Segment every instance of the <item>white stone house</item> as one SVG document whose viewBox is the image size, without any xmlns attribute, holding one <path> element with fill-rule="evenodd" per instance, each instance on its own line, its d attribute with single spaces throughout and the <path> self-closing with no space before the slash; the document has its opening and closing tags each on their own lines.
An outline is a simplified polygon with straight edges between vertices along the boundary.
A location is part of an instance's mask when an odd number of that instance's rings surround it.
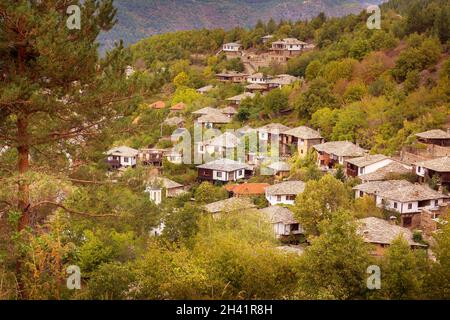
<svg viewBox="0 0 450 320">
<path fill-rule="evenodd" d="M 299 223 L 294 217 L 292 211 L 287 208 L 280 206 L 271 206 L 266 208 L 260 209 L 260 213 L 261 212 L 266 215 L 270 223 L 272 224 L 274 232 L 277 238 L 281 238 L 286 237 L 292 235 L 297 235 L 305 233 L 303 229 Z"/>
<path fill-rule="evenodd" d="M 360 198 L 366 196 L 370 196 L 375 199 L 378 194 L 385 190 L 393 190 L 398 188 L 413 185 L 409 181 L 403 180 L 388 180 L 384 181 L 372 181 L 360 184 L 354 187 L 353 189 L 355 192 L 355 199 Z"/>
<path fill-rule="evenodd" d="M 225 157 L 227 155 L 234 155 L 236 149 L 240 142 L 240 139 L 234 134 L 229 132 L 225 132 L 225 133 L 217 137 L 198 143 L 197 147 L 199 154 L 220 155 L 221 157 Z"/>
<path fill-rule="evenodd" d="M 362 175 L 372 173 L 381 168 L 393 162 L 393 160 L 386 156 L 381 154 L 371 155 L 368 154 L 361 157 L 349 159 L 346 162 L 346 170 L 347 176 L 354 177 L 358 177 Z"/>
<path fill-rule="evenodd" d="M 298 194 L 302 193 L 305 188 L 305 183 L 302 181 L 288 181 L 270 186 L 265 189 L 265 195 L 267 200 L 272 206 L 282 204 L 289 205 L 293 205 Z"/>
<path fill-rule="evenodd" d="M 276 135 L 278 136 L 278 140 L 281 141 L 281 134 L 282 134 L 287 131 L 291 129 L 290 128 L 284 125 L 277 123 L 271 123 L 269 124 L 264 126 L 257 129 L 256 129 L 258 134 L 258 138 L 260 142 L 270 142 L 271 138 L 272 135 Z"/>
<path fill-rule="evenodd" d="M 111 168 L 115 169 L 122 168 L 135 167 L 137 163 L 137 159 L 139 152 L 138 150 L 125 146 L 121 146 L 119 147 L 113 148 L 106 152 L 107 158 L 107 162 Z"/>
<path fill-rule="evenodd" d="M 256 73 L 247 77 L 247 82 L 251 84 L 265 84 L 272 78 L 268 76 L 263 74 L 264 73 Z"/>
<path fill-rule="evenodd" d="M 197 119 L 197 123 L 204 127 L 204 128 L 209 129 L 222 125 L 230 123 L 233 120 L 226 115 L 218 111 L 217 112 L 215 111 L 201 116 Z"/>
<path fill-rule="evenodd" d="M 202 181 L 219 182 L 223 183 L 227 182 L 236 181 L 246 178 L 253 173 L 253 168 L 244 163 L 236 161 L 229 159 L 223 158 L 221 159 L 215 160 L 202 165 L 197 166 L 198 172 L 198 180 Z"/>
<path fill-rule="evenodd" d="M 418 213 L 425 209 L 432 211 L 440 210 L 439 209 L 441 205 L 442 207 L 449 197 L 432 189 L 425 185 L 414 184 L 402 187 L 392 190 L 384 190 L 376 196 L 376 202 L 378 206 L 387 208 L 385 209 L 396 211 L 401 214 L 412 213 Z"/>
<path fill-rule="evenodd" d="M 344 166 L 347 160 L 354 158 L 360 157 L 364 156 L 368 151 L 351 142 L 347 141 L 330 141 L 332 142 L 327 142 L 313 146 L 317 153 L 318 162 L 318 166 L 323 169 L 328 169 L 332 168 L 337 164 Z"/>
<path fill-rule="evenodd" d="M 174 181 L 164 177 L 157 177 L 152 179 L 151 179 L 146 188 L 145 192 L 149 194 L 150 200 L 157 205 L 161 204 L 163 199 L 163 191 L 165 190 L 164 197 L 176 197 L 184 193 L 184 186 Z"/>
<path fill-rule="evenodd" d="M 222 48 L 224 52 L 239 52 L 243 47 L 241 43 L 237 42 L 230 42 L 232 43 L 227 43 L 223 44 L 223 48 Z"/>
<path fill-rule="evenodd" d="M 355 193 L 355 197 L 358 198 L 367 195 L 374 197 L 377 207 L 396 212 L 401 215 L 401 219 L 403 227 L 413 227 L 418 225 L 420 217 L 419 213 L 425 210 L 430 211 L 437 211 L 446 206 L 449 198 L 448 196 L 436 191 L 425 185 L 414 184 L 404 180 L 390 180 L 386 181 L 372 181 L 354 187 Z"/>
</svg>

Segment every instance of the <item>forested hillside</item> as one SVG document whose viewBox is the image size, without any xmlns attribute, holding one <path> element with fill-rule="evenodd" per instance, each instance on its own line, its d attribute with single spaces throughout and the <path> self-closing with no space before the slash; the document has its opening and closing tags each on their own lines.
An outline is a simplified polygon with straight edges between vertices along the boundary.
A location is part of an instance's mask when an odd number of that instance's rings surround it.
<svg viewBox="0 0 450 320">
<path fill-rule="evenodd" d="M 240 58 L 229 59 L 219 51 L 225 42 L 238 41 L 252 54 L 267 51 L 271 44 L 263 44 L 261 37 L 271 33 L 276 40 L 291 37 L 314 44 L 316 48 L 289 59 L 286 64 L 272 63 L 258 71 L 266 75 L 288 74 L 299 78 L 291 84 L 241 101 L 237 114 L 221 129 L 256 128 L 273 122 L 293 127 L 304 125 L 318 130 L 327 141 L 350 141 L 372 152 L 396 157 L 404 146 L 418 146 L 416 132 L 449 128 L 450 102 L 450 3 L 446 0 L 393 0 L 381 7 L 381 30 L 367 29 L 367 11 L 335 18 L 321 12 L 308 21 L 295 19 L 292 9 L 282 22 L 271 18 L 275 1 L 233 1 L 234 10 L 245 15 L 251 4 L 263 10 L 253 28 L 219 29 L 217 12 L 200 25 L 215 28 L 159 34 L 140 41 L 128 48 L 118 46 L 103 57 L 98 57 L 97 35 L 112 30 L 115 12 L 111 1 L 81 1 L 86 21 L 80 31 L 65 29 L 65 10 L 59 1 L 39 2 L 4 0 L 0 1 L 0 24 L 0 273 L 0 299 L 333 299 L 450 299 L 450 224 L 447 217 L 437 231 L 425 239 L 421 232 L 411 232 L 414 242 L 429 250 L 414 249 L 401 237 L 394 239 L 383 257 L 374 257 L 357 230 L 357 219 L 375 217 L 384 220 L 399 218 L 395 212 L 379 208 L 371 197 L 354 198 L 353 187 L 361 181 L 343 175 L 342 167 L 327 175 L 318 169 L 313 153 L 301 158 L 296 152 L 290 160 L 289 176 L 305 183 L 304 191 L 289 208 L 306 231 L 297 242 L 301 252 L 285 251 L 285 244 L 274 237 L 272 225 L 258 209 L 268 205 L 265 196 L 251 198 L 253 208 L 212 217 L 204 206 L 229 197 L 228 188 L 197 180 L 196 165 L 175 164 L 162 160 L 163 176 L 187 187 L 176 197 L 164 197 L 159 205 L 150 200 L 148 191 L 155 168 L 141 165 L 123 170 L 111 170 L 105 160 L 108 149 L 117 147 L 170 149 L 173 145 L 170 136 L 176 128 L 163 122 L 175 114 L 184 120 L 186 129 L 193 131 L 193 112 L 205 107 L 225 107 L 230 103 L 225 99 L 244 92 L 244 85 L 218 82 L 215 74 L 226 70 L 243 71 L 245 67 Z M 191 25 L 172 17 L 187 11 L 175 1 L 168 1 L 155 19 L 174 20 L 173 28 Z M 367 267 L 376 264 L 383 269 L 381 290 L 367 288 Z M 76 291 L 67 286 L 67 267 L 76 265 L 81 271 L 81 287 Z M 321 1 L 317 10 L 335 11 L 348 1 Z M 191 2 L 188 20 L 200 20 L 198 2 Z M 249 182 L 274 183 L 274 178 L 254 175 Z M 127 1 L 130 7 L 145 13 L 137 1 Z M 205 95 L 196 91 L 207 84 L 214 87 Z M 180 111 L 168 110 L 182 101 L 185 108 Z M 119 16 L 129 14 L 118 0 Z M 136 28 L 135 40 L 148 30 Z M 150 105 L 159 100 L 165 107 L 158 109 Z M 156 232 L 163 222 L 164 231 Z M 130 65 L 135 72 L 127 75 Z"/>
<path fill-rule="evenodd" d="M 152 35 L 182 30 L 208 28 L 222 28 L 229 29 L 236 26 L 249 27 L 254 25 L 259 20 L 267 21 L 272 18 L 278 21 L 279 19 L 290 20 L 309 19 L 324 11 L 328 15 L 338 16 L 358 12 L 364 8 L 365 1 L 357 0 L 319 0 L 309 1 L 287 0 L 230 0 L 226 1 L 156 0 L 116 0 L 115 5 L 118 9 L 118 23 L 111 31 L 101 36 L 101 41 L 107 46 L 120 39 L 124 40 L 126 44 L 131 44 Z M 382 1 L 372 1 L 371 4 L 376 4 Z"/>
</svg>

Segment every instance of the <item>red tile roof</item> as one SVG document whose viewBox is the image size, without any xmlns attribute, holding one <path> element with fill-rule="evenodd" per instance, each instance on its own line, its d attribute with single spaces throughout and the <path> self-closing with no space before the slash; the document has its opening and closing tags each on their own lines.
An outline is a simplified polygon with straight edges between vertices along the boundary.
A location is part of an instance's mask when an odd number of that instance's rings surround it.
<svg viewBox="0 0 450 320">
<path fill-rule="evenodd" d="M 157 109 L 161 109 L 165 108 L 165 103 L 162 101 L 158 101 L 150 105 L 150 108 Z"/>
<path fill-rule="evenodd" d="M 182 102 L 179 103 L 171 107 L 171 110 L 177 110 L 175 111 L 183 110 L 185 110 L 183 109 L 187 106 Z"/>
<path fill-rule="evenodd" d="M 270 186 L 270 184 L 264 183 L 243 183 L 245 184 L 235 185 L 228 185 L 225 187 L 228 191 L 233 193 L 236 195 L 255 195 L 264 194 L 265 192 L 265 188 L 269 186 Z"/>
</svg>

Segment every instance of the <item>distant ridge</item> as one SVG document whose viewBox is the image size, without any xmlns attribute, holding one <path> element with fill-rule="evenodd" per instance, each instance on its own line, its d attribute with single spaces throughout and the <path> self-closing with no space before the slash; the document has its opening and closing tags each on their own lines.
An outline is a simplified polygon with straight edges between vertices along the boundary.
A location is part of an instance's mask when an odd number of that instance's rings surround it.
<svg viewBox="0 0 450 320">
<path fill-rule="evenodd" d="M 111 46 L 113 42 L 122 39 L 126 45 L 131 44 L 155 34 L 183 30 L 205 28 L 223 28 L 228 29 L 238 26 L 246 27 L 255 25 L 259 18 L 264 21 L 274 18 L 277 22 L 281 19 L 290 20 L 309 19 L 324 11 L 328 16 L 339 16 L 351 13 L 357 13 L 369 5 L 367 0 L 255 0 L 223 0 L 219 1 L 213 0 L 115 0 L 114 4 L 118 10 L 118 23 L 113 30 L 102 35 L 99 40 L 103 48 Z M 370 4 L 377 4 L 383 0 L 371 0 Z"/>
</svg>

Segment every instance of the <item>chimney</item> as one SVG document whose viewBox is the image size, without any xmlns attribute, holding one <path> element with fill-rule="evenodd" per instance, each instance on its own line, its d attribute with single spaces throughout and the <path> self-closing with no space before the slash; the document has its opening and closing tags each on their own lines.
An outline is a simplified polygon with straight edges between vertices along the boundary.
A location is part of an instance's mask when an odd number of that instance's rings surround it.
<svg viewBox="0 0 450 320">
<path fill-rule="evenodd" d="M 397 217 L 395 216 L 390 216 L 389 219 L 389 223 L 392 225 L 396 225 L 397 223 Z"/>
</svg>

